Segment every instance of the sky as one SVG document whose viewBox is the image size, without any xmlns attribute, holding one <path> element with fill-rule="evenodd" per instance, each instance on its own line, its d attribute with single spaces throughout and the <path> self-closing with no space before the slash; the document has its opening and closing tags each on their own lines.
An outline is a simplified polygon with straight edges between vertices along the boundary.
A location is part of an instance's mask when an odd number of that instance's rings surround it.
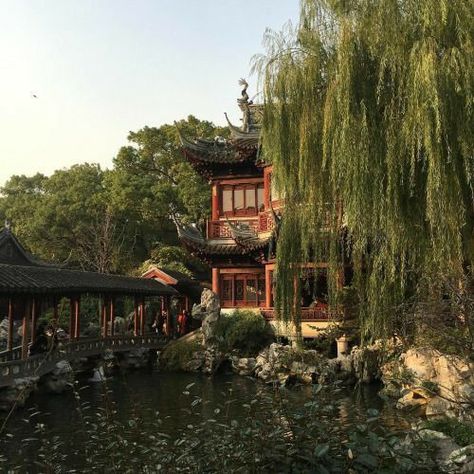
<svg viewBox="0 0 474 474">
<path fill-rule="evenodd" d="M 256 93 L 257 78 L 250 75 L 250 60 L 254 54 L 263 52 L 262 40 L 266 27 L 278 30 L 289 20 L 297 21 L 299 0 L 0 0 L 0 187 L 13 174 L 34 175 L 37 171 L 49 175 L 55 170 L 84 162 L 100 163 L 104 167 L 111 167 L 113 158 L 121 146 L 126 145 L 128 132 L 146 126 L 156 126 L 193 115 L 221 125 L 225 123 L 224 112 L 228 112 L 232 121 L 238 125 L 240 116 L 235 99 L 240 95 L 239 78 L 247 78 L 251 86 L 248 91 L 251 96 Z"/>
</svg>

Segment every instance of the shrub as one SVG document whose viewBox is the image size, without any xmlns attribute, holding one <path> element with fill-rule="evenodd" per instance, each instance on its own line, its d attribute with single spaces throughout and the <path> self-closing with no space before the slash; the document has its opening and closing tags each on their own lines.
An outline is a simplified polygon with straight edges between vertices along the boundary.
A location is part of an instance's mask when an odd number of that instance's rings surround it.
<svg viewBox="0 0 474 474">
<path fill-rule="evenodd" d="M 160 364 L 163 369 L 173 371 L 186 371 L 188 363 L 194 358 L 195 353 L 204 351 L 204 349 L 200 340 L 198 339 L 191 340 L 177 340 L 170 343 L 162 352 L 160 358 Z"/>
<path fill-rule="evenodd" d="M 435 382 L 433 382 L 429 380 L 423 380 L 421 383 L 421 387 L 425 389 L 433 394 L 439 394 L 439 385 Z"/>
<path fill-rule="evenodd" d="M 222 315 L 216 327 L 216 334 L 220 340 L 220 347 L 223 352 L 227 352 L 236 349 L 245 356 L 249 356 L 254 355 L 271 342 L 273 338 L 273 332 L 270 326 L 261 315 L 252 311 L 244 310 L 236 310 L 230 314 Z"/>
<path fill-rule="evenodd" d="M 429 420 L 424 423 L 424 428 L 441 432 L 453 438 L 455 442 L 461 446 L 466 446 L 474 443 L 474 424 L 462 422 L 456 419 L 446 418 L 435 420 Z"/>
</svg>

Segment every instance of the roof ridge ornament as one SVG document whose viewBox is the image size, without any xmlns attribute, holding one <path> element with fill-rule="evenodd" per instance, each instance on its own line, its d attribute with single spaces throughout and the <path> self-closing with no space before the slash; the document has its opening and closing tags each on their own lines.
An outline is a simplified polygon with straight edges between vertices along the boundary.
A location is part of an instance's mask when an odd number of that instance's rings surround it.
<svg viewBox="0 0 474 474">
<path fill-rule="evenodd" d="M 4 227 L 6 231 L 10 232 L 11 230 L 11 221 L 7 219 L 5 219 L 4 222 Z"/>
<path fill-rule="evenodd" d="M 249 85 L 245 78 L 241 78 L 238 82 L 240 86 L 244 87 L 243 88 L 241 93 L 242 97 L 243 98 L 239 100 L 248 104 L 252 104 L 253 102 L 254 101 L 249 100 L 249 96 L 247 92 Z"/>
</svg>

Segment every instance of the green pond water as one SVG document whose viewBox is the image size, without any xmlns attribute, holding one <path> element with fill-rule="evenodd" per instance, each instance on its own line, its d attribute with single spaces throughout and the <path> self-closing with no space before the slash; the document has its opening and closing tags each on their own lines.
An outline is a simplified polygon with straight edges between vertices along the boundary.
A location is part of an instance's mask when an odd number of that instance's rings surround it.
<svg viewBox="0 0 474 474">
<path fill-rule="evenodd" d="M 244 423 L 249 415 L 249 404 L 255 404 L 257 410 L 265 410 L 265 402 L 259 402 L 262 393 L 284 399 L 286 409 L 296 414 L 316 398 L 325 409 L 326 421 L 343 431 L 366 417 L 368 408 L 380 410 L 381 415 L 378 422 L 395 430 L 408 427 L 408 421 L 383 402 L 377 395 L 378 386 L 367 386 L 356 389 L 328 388 L 316 394 L 313 386 L 300 386 L 289 389 L 275 389 L 249 377 L 242 377 L 230 374 L 220 374 L 212 378 L 195 374 L 175 373 L 163 373 L 152 369 L 118 374 L 104 383 L 89 383 L 85 377 L 77 382 L 75 391 L 59 395 L 36 393 L 28 400 L 27 405 L 12 416 L 0 440 L 1 472 L 45 472 L 38 462 L 41 457 L 38 452 L 54 454 L 58 467 L 50 472 L 85 472 L 86 460 L 95 443 L 104 444 L 108 441 L 104 431 L 98 438 L 90 439 L 83 429 L 85 422 L 94 425 L 100 417 L 109 417 L 119 432 L 125 426 L 130 429 L 125 436 L 130 444 L 134 442 L 134 429 L 138 429 L 137 436 L 153 439 L 157 432 L 172 442 L 180 437 L 184 430 L 193 430 L 200 422 L 212 418 L 230 420 L 235 424 Z M 276 423 L 270 415 L 267 420 L 263 415 L 262 423 Z M 139 455 L 146 459 L 147 453 L 144 449 Z M 123 449 L 119 446 L 111 449 Z"/>
</svg>

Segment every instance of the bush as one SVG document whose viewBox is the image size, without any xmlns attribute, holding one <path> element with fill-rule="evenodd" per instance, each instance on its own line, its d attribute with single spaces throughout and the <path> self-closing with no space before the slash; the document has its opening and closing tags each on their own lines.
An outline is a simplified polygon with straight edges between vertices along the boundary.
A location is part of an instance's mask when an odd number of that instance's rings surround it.
<svg viewBox="0 0 474 474">
<path fill-rule="evenodd" d="M 224 352 L 228 352 L 235 349 L 245 356 L 251 356 L 256 354 L 273 340 L 273 332 L 270 326 L 260 314 L 247 310 L 236 310 L 230 314 L 222 315 L 216 327 L 216 334 L 220 340 L 220 349 Z"/>
<path fill-rule="evenodd" d="M 445 419 L 433 420 L 429 420 L 424 423 L 424 428 L 441 432 L 453 438 L 455 442 L 461 446 L 466 446 L 474 443 L 474 426 L 473 424 L 461 422 L 456 419 L 444 418 Z"/>
<path fill-rule="evenodd" d="M 164 370 L 177 371 L 186 371 L 188 363 L 194 358 L 194 353 L 201 352 L 204 350 L 201 340 L 197 339 L 192 340 L 177 340 L 170 343 L 162 352 L 160 358 L 160 365 Z"/>
</svg>

